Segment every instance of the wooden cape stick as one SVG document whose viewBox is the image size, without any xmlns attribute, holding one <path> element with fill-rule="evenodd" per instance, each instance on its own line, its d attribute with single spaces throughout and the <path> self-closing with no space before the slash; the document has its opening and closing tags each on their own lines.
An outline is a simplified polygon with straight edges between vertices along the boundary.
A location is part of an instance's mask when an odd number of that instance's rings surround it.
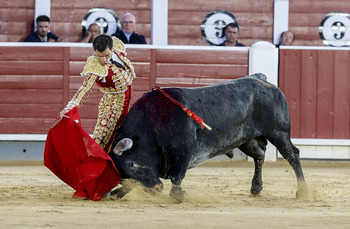
<svg viewBox="0 0 350 229">
<path fill-rule="evenodd" d="M 69 118 L 69 116 L 63 115 L 63 117 L 58 117 L 54 120 L 56 121 L 55 124 L 52 125 L 51 129 L 53 129 L 58 123 L 62 121 L 63 118 Z"/>
<path fill-rule="evenodd" d="M 199 117 L 192 111 L 185 107 L 173 98 L 167 93 L 162 89 L 160 87 L 156 86 L 155 89 L 156 89 L 169 99 L 171 101 L 178 106 L 190 117 L 194 120 L 201 125 L 202 129 L 205 127 L 209 130 L 212 130 L 212 128 L 205 123 L 204 123 L 203 119 L 202 119 Z"/>
</svg>

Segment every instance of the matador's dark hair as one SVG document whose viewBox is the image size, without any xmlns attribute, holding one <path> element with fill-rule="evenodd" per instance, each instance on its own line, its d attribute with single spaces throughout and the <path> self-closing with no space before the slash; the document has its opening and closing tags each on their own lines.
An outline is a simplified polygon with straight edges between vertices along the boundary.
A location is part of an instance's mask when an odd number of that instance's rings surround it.
<svg viewBox="0 0 350 229">
<path fill-rule="evenodd" d="M 111 48 L 109 49 L 113 50 L 113 40 L 111 36 L 106 34 L 101 34 L 97 36 L 96 36 L 93 41 L 93 47 L 95 51 L 103 52 L 104 51 L 108 48 Z"/>
</svg>

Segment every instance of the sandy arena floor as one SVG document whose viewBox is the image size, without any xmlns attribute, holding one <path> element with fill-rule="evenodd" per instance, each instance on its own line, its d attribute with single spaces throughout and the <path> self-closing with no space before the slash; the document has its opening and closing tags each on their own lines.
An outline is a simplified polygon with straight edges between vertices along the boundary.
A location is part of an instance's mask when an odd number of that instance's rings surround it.
<svg viewBox="0 0 350 229">
<path fill-rule="evenodd" d="M 10 229 L 17 228 L 124 228 L 244 228 L 350 228 L 350 162 L 308 161 L 302 161 L 305 177 L 310 189 L 311 198 L 307 200 L 295 200 L 296 178 L 290 166 L 284 160 L 276 163 L 265 163 L 263 170 L 264 189 L 261 197 L 251 197 L 249 193 L 254 164 L 252 162 L 226 161 L 211 161 L 199 167 L 189 170 L 181 186 L 188 192 L 188 198 L 185 202 L 178 204 L 167 196 L 171 185 L 168 180 L 164 180 L 165 189 L 161 194 L 154 196 L 139 189 L 136 189 L 119 200 L 104 200 L 96 202 L 88 200 L 79 200 L 71 198 L 73 190 L 54 175 L 40 162 L 32 163 L 16 163 L 0 162 L 0 228 Z"/>
</svg>

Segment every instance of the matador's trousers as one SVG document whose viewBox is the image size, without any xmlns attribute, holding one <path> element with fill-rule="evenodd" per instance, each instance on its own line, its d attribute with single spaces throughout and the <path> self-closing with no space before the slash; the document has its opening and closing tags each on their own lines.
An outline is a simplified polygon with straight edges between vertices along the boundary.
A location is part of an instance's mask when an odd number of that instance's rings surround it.
<svg viewBox="0 0 350 229">
<path fill-rule="evenodd" d="M 114 135 L 116 131 L 122 122 L 128 112 L 130 102 L 131 98 L 131 86 L 130 84 L 125 92 L 117 93 L 105 93 L 101 100 L 99 104 L 97 122 L 93 134 L 93 139 L 108 153 L 113 142 Z"/>
</svg>

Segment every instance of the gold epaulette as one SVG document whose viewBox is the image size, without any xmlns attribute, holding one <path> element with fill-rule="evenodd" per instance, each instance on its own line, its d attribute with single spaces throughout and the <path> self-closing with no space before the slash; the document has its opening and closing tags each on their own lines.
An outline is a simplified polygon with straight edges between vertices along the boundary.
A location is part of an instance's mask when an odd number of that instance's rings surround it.
<svg viewBox="0 0 350 229">
<path fill-rule="evenodd" d="M 118 38 L 113 36 L 112 38 L 113 40 L 113 49 L 114 49 L 113 51 L 121 52 L 125 54 L 126 56 L 125 50 L 125 46 L 123 42 L 119 39 Z"/>
<path fill-rule="evenodd" d="M 107 76 L 108 72 L 107 66 L 103 65 L 100 60 L 96 57 L 92 56 L 90 56 L 87 60 L 82 73 L 80 73 L 84 76 L 85 76 L 89 73 L 91 73 L 99 76 L 100 78 L 103 77 Z"/>
<path fill-rule="evenodd" d="M 128 69 L 130 69 L 130 70 L 132 74 L 132 78 L 136 77 L 134 70 L 134 68 L 131 63 L 129 59 L 126 57 L 127 55 L 124 43 L 119 39 L 116 37 L 112 37 L 113 41 L 113 50 L 116 55 L 125 63 Z"/>
</svg>

